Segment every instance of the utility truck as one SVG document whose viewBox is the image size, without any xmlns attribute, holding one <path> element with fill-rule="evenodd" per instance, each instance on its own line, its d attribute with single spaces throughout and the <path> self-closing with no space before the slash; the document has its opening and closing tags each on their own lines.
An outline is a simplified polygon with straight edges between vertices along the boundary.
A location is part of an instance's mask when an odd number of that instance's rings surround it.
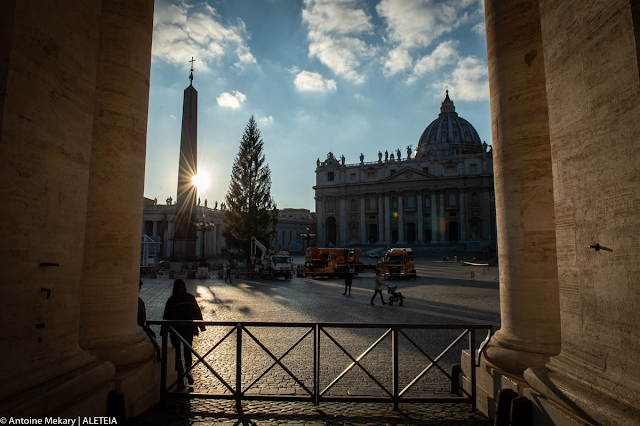
<svg viewBox="0 0 640 426">
<path fill-rule="evenodd" d="M 271 251 L 256 239 L 256 237 L 252 237 L 252 248 L 251 246 L 252 259 L 256 259 L 255 264 L 255 270 L 261 278 L 277 278 L 281 276 L 290 279 L 294 273 L 292 259 L 287 252 L 272 253 Z M 256 248 L 259 248 L 262 252 L 259 260 L 257 259 L 256 252 Z"/>
<path fill-rule="evenodd" d="M 416 278 L 416 273 L 414 265 L 414 256 L 411 248 L 390 248 L 380 262 L 377 262 L 377 268 L 387 279 L 398 278 Z"/>
<path fill-rule="evenodd" d="M 311 247 L 306 249 L 305 262 L 305 275 L 318 276 L 327 276 L 330 278 L 337 276 L 342 276 L 348 273 L 356 275 L 363 270 L 363 265 L 359 258 L 363 253 L 363 249 L 343 248 L 325 248 Z"/>
</svg>

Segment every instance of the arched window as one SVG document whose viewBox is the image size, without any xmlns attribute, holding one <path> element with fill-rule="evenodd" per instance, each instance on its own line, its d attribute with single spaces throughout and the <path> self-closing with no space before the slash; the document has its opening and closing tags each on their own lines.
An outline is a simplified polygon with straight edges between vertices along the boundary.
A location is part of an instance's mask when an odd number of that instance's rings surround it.
<svg viewBox="0 0 640 426">
<path fill-rule="evenodd" d="M 369 209 L 372 210 L 376 210 L 376 199 L 375 197 L 371 197 L 369 200 Z"/>
<path fill-rule="evenodd" d="M 424 197 L 424 205 L 427 209 L 428 208 L 431 206 L 430 197 L 428 194 L 425 194 Z"/>
<path fill-rule="evenodd" d="M 356 211 L 356 201 L 355 199 L 351 199 L 351 211 L 354 212 Z"/>
<path fill-rule="evenodd" d="M 415 199 L 413 195 L 409 195 L 407 198 L 407 208 L 411 209 L 415 208 Z"/>
<path fill-rule="evenodd" d="M 455 206 L 456 204 L 456 194 L 454 193 L 450 193 L 449 196 L 449 205 L 451 206 Z"/>
<path fill-rule="evenodd" d="M 327 211 L 330 213 L 335 213 L 335 204 L 334 200 L 329 200 L 328 202 Z"/>
<path fill-rule="evenodd" d="M 392 200 L 392 209 L 397 210 L 398 208 L 398 201 L 396 197 L 393 197 Z"/>
</svg>

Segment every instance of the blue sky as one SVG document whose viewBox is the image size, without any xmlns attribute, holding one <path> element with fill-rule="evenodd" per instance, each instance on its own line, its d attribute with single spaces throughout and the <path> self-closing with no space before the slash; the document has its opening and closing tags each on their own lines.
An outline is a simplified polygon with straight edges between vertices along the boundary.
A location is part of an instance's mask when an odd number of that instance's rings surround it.
<svg viewBox="0 0 640 426">
<path fill-rule="evenodd" d="M 212 204 L 223 201 L 228 188 L 231 169 L 245 127 L 251 115 L 257 120 L 265 145 L 265 154 L 272 173 L 272 194 L 279 208 L 307 208 L 315 212 L 314 192 L 316 159 L 324 160 L 330 150 L 338 157 L 344 155 L 347 163 L 357 163 L 362 152 L 366 161 L 376 161 L 378 151 L 404 149 L 409 145 L 415 146 L 422 132 L 437 115 L 447 87 L 459 115 L 474 125 L 482 140 L 491 143 L 489 97 L 483 0 L 389 0 L 371 1 L 349 0 L 241 0 L 205 1 L 156 0 L 155 7 L 145 186 L 145 196 L 163 202 L 169 196 L 176 198 L 183 92 L 189 84 L 189 59 L 195 58 L 194 85 L 199 95 L 198 138 L 198 172 L 208 175 L 208 186 L 199 188 L 199 196 Z"/>
</svg>

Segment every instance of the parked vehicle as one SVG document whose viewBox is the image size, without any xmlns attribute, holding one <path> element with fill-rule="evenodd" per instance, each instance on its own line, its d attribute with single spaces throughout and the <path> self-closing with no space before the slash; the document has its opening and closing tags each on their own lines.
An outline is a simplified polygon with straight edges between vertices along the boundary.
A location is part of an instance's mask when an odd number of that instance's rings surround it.
<svg viewBox="0 0 640 426">
<path fill-rule="evenodd" d="M 316 276 L 326 276 L 331 278 L 349 273 L 356 275 L 364 269 L 359 257 L 363 253 L 362 249 L 344 248 L 324 248 L 312 247 L 306 249 L 305 262 L 305 275 Z"/>
<path fill-rule="evenodd" d="M 411 248 L 393 248 L 389 250 L 381 261 L 377 262 L 377 268 L 387 279 L 398 278 L 416 278 L 416 273 L 414 265 L 414 260 L 413 253 Z"/>
<path fill-rule="evenodd" d="M 294 273 L 292 260 L 287 252 L 280 252 L 276 254 L 272 254 L 270 250 L 261 243 L 254 237 L 252 237 L 252 255 L 256 256 L 256 247 L 259 248 L 262 252 L 260 260 L 255 262 L 255 270 L 261 278 L 277 278 L 281 276 L 287 279 L 291 279 Z"/>
</svg>

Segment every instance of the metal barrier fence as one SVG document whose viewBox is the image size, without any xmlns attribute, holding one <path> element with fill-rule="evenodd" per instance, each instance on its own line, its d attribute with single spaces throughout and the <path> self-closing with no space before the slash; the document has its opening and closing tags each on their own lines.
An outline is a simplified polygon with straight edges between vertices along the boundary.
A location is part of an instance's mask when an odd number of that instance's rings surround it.
<svg viewBox="0 0 640 426">
<path fill-rule="evenodd" d="M 492 326 L 483 324 L 390 324 L 336 323 L 227 322 L 209 321 L 164 321 L 148 321 L 149 325 L 161 325 L 162 348 L 161 401 L 168 397 L 226 399 L 234 399 L 239 408 L 242 400 L 306 401 L 317 405 L 321 402 L 380 402 L 393 403 L 396 410 L 399 403 L 427 403 L 432 402 L 469 403 L 474 411 L 476 406 L 476 368 L 471 368 L 470 393 L 460 386 L 463 396 L 409 396 L 409 390 L 435 367 L 457 386 L 456 380 L 438 364 L 457 344 L 468 338 L 468 349 L 474 366 L 479 366 L 482 353 L 492 334 Z M 185 374 L 201 363 L 223 386 L 227 393 L 171 392 L 177 381 L 167 386 L 167 359 L 169 332 L 189 347 L 197 360 Z M 247 392 L 275 366 L 279 366 L 304 391 L 302 395 L 270 395 L 248 394 Z M 231 328 L 203 355 L 199 354 L 184 338 L 177 333 L 174 327 L 183 325 Z M 330 390 L 342 379 L 357 366 L 382 392 L 383 396 L 330 395 Z M 443 350 L 436 357 L 432 357 L 410 337 L 408 330 L 460 330 L 460 334 Z M 361 362 L 390 335 L 391 341 L 390 355 L 392 367 L 391 387 L 386 386 Z M 338 329 L 382 329 L 382 334 L 365 350 L 357 356 L 352 355 L 334 336 Z M 278 357 L 257 337 L 254 328 L 283 328 L 302 331 L 302 336 Z M 429 361 L 419 373 L 402 388 L 400 382 L 400 365 L 399 340 L 401 336 Z M 308 357 L 313 359 L 313 372 L 312 385 L 297 377 L 282 361 L 310 335 L 313 335 L 313 345 L 307 345 Z M 235 380 L 227 380 L 205 359 L 210 355 L 234 334 L 235 336 Z M 255 365 L 243 361 L 243 343 L 245 339 L 256 344 L 271 360 L 271 365 L 248 385 L 243 386 L 243 378 Z M 351 363 L 327 385 L 322 387 L 320 383 L 321 368 L 335 361 L 336 347 L 350 359 Z M 476 334 L 477 330 L 487 330 L 487 337 L 476 350 Z M 330 345 L 334 352 L 329 351 Z"/>
</svg>

